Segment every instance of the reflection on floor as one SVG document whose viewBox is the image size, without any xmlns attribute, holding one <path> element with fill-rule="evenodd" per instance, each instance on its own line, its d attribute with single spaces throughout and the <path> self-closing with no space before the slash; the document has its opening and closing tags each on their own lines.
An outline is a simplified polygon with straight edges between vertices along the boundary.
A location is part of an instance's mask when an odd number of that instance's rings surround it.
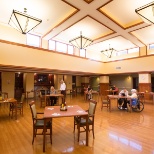
<svg viewBox="0 0 154 154">
<path fill-rule="evenodd" d="M 140 113 L 134 112 L 130 113 L 124 110 L 118 110 L 115 104 L 112 109 L 110 113 L 106 107 L 101 112 L 101 102 L 100 97 L 98 103 L 96 110 L 95 121 L 95 138 L 93 141 L 92 132 L 89 133 L 89 147 L 85 146 L 85 135 L 86 134 L 82 133 L 79 142 L 77 142 L 77 131 L 73 133 L 73 117 L 61 118 L 57 118 L 53 119 L 53 145 L 50 144 L 50 140 L 47 136 L 46 153 L 54 153 L 58 154 L 67 153 L 72 154 L 70 153 L 76 154 L 80 153 L 85 154 L 124 154 L 131 154 L 129 153 L 138 154 L 154 154 L 154 104 L 150 101 L 146 101 L 145 105 L 145 109 Z M 8 112 L 9 104 L 1 104 L 0 107 L 0 149 L 1 153 L 8 154 L 14 154 L 21 153 L 23 154 L 42 153 L 43 149 L 42 144 L 43 140 L 42 136 L 37 136 L 34 142 L 34 145 L 31 144 L 32 138 L 32 123 L 30 109 L 28 103 L 34 99 L 30 99 L 24 102 L 24 117 L 18 115 L 18 120 L 13 119 L 9 118 Z M 72 105 L 77 104 L 84 109 L 88 109 L 88 101 L 85 101 L 83 95 L 77 94 L 79 95 L 73 97 L 68 95 L 66 99 L 67 105 Z M 37 111 L 43 112 L 44 108 L 40 108 L 40 102 L 39 98 L 35 98 L 36 103 Z M 92 99 L 98 100 L 97 95 Z"/>
</svg>

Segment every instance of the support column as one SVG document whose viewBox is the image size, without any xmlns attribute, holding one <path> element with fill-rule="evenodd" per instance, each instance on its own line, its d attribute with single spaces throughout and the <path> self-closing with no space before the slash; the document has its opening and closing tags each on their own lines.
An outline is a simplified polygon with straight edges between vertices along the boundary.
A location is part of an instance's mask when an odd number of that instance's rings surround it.
<svg viewBox="0 0 154 154">
<path fill-rule="evenodd" d="M 89 77 L 81 77 L 81 94 L 84 94 L 84 88 L 86 87 L 87 88 L 89 84 Z"/>
<path fill-rule="evenodd" d="M 109 93 L 105 90 L 109 90 L 109 76 L 100 76 L 100 94 L 106 95 Z"/>
<path fill-rule="evenodd" d="M 146 74 L 148 73 L 141 73 L 143 74 L 139 74 L 139 89 L 138 87 L 140 93 L 141 92 L 145 92 L 145 99 L 147 100 L 151 99 L 150 98 L 149 92 L 151 92 L 151 74 L 150 73 Z"/>
</svg>

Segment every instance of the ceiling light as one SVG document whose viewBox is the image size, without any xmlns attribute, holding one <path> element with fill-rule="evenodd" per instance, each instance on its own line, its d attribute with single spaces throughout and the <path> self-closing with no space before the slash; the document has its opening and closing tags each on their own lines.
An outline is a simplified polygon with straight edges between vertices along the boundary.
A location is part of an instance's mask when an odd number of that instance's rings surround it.
<svg viewBox="0 0 154 154">
<path fill-rule="evenodd" d="M 135 12 L 144 20 L 142 21 L 149 22 L 150 22 L 154 24 L 154 2 L 152 2 L 150 3 L 145 5 L 137 9 L 135 9 Z"/>
<path fill-rule="evenodd" d="M 106 56 L 109 58 L 111 58 L 111 57 L 114 51 L 115 52 L 117 51 L 113 48 L 110 48 L 110 43 L 109 45 L 109 49 L 104 50 L 100 51 Z"/>
<path fill-rule="evenodd" d="M 70 43 L 75 47 L 79 48 L 80 49 L 84 49 L 88 46 L 93 42 L 92 40 L 83 36 L 82 37 L 82 32 L 80 32 L 80 36 L 73 39 L 68 42 Z"/>
<path fill-rule="evenodd" d="M 14 28 L 23 34 L 25 34 L 32 30 L 34 28 L 42 22 L 42 20 L 36 18 L 28 15 L 25 13 L 27 13 L 27 9 L 25 7 L 24 9 L 24 13 L 19 12 L 15 10 L 13 10 L 13 11 L 8 24 L 12 27 Z"/>
</svg>

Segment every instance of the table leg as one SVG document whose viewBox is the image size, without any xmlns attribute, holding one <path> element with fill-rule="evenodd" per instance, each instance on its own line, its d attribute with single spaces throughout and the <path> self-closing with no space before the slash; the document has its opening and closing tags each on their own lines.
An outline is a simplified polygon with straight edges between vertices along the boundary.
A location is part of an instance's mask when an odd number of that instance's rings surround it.
<svg viewBox="0 0 154 154">
<path fill-rule="evenodd" d="M 86 146 L 88 146 L 88 134 L 89 130 L 88 119 L 88 114 L 86 117 Z"/>
<path fill-rule="evenodd" d="M 45 152 L 45 147 L 46 135 L 46 119 L 44 119 L 44 124 L 43 137 L 43 152 Z"/>
<path fill-rule="evenodd" d="M 15 102 L 15 118 L 17 121 L 17 102 Z"/>
<path fill-rule="evenodd" d="M 111 104 L 111 99 L 109 99 L 109 110 L 111 113 L 111 106 L 112 102 Z"/>
<path fill-rule="evenodd" d="M 45 94 L 45 107 L 47 103 L 46 101 L 47 99 Z"/>
</svg>

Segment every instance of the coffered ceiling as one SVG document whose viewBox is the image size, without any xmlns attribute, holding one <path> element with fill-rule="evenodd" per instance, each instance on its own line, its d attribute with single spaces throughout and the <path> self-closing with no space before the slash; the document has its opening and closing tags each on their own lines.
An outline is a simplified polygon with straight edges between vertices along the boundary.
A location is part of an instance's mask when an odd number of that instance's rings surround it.
<svg viewBox="0 0 154 154">
<path fill-rule="evenodd" d="M 154 25 L 146 23 L 136 14 L 135 9 L 140 7 L 153 1 L 151 0 L 89 0 L 29 0 L 0 0 L 0 8 L 1 12 L 0 17 L 0 23 L 8 26 L 8 22 L 11 15 L 13 9 L 18 11 L 23 12 L 24 8 L 27 8 L 27 14 L 42 19 L 42 23 L 30 32 L 39 35 L 44 39 L 48 40 L 51 39 L 61 41 L 69 44 L 69 40 L 79 36 L 82 30 L 82 35 L 91 39 L 94 40 L 93 44 L 86 49 L 89 50 L 96 52 L 96 53 L 108 48 L 109 44 L 118 51 L 135 47 L 141 47 L 147 44 L 154 42 L 153 31 Z"/>
<path fill-rule="evenodd" d="M 153 31 L 154 25 L 150 23 L 146 23 L 136 14 L 135 9 L 140 7 L 153 1 L 151 0 L 0 0 L 0 11 L 1 9 L 0 18 L 0 24 L 8 26 L 8 22 L 12 13 L 13 9 L 18 11 L 23 12 L 24 8 L 27 8 L 27 14 L 42 20 L 42 23 L 35 28 L 30 33 L 38 35 L 47 40 L 51 39 L 55 40 L 69 44 L 69 40 L 70 40 L 79 36 L 82 31 L 82 35 L 95 41 L 86 49 L 93 52 L 96 54 L 101 52 L 100 51 L 108 48 L 110 43 L 111 47 L 118 51 L 132 48 L 137 47 L 141 47 L 154 42 Z"/>
</svg>

